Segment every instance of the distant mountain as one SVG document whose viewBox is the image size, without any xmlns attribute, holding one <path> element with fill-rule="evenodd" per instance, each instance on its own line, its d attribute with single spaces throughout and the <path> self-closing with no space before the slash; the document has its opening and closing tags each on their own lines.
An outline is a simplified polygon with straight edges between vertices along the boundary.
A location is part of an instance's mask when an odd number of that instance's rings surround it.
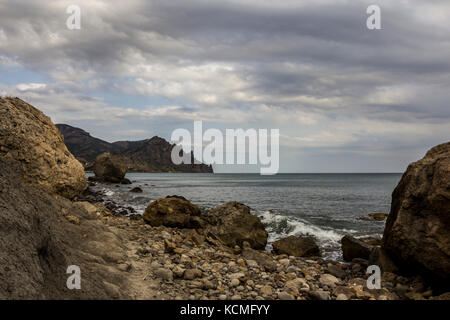
<svg viewBox="0 0 450 320">
<path fill-rule="evenodd" d="M 56 126 L 64 137 L 65 143 L 70 152 L 86 166 L 84 167 L 89 167 L 97 156 L 105 152 L 109 152 L 118 156 L 131 172 L 190 172 L 213 173 L 212 166 L 201 164 L 187 164 L 175 165 L 171 160 L 171 152 L 175 144 L 170 143 L 164 139 L 156 136 L 150 139 L 135 141 L 121 141 L 110 143 L 100 139 L 93 137 L 87 132 L 82 129 L 63 124 L 57 124 Z M 193 156 L 191 152 L 191 160 Z"/>
</svg>

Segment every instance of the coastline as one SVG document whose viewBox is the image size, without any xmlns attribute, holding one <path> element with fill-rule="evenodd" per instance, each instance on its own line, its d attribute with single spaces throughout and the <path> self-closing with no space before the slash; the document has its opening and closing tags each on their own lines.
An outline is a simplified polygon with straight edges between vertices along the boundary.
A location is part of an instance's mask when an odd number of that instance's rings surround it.
<svg viewBox="0 0 450 320">
<path fill-rule="evenodd" d="M 374 300 L 425 299 L 433 296 L 429 288 L 421 294 L 415 291 L 424 284 L 418 278 L 408 278 L 388 272 L 382 274 L 381 289 L 371 290 L 367 288 L 367 262 L 362 259 L 352 262 L 345 262 L 315 257 L 296 257 L 243 247 L 230 248 L 206 236 L 201 229 L 190 229 L 170 228 L 162 226 L 153 227 L 145 223 L 140 215 L 133 214 L 127 218 L 119 213 L 124 209 L 98 193 L 93 193 L 77 200 L 91 202 L 97 209 L 99 202 L 106 202 L 112 213 L 96 213 L 105 224 L 127 230 L 121 234 L 127 247 L 131 248 L 127 261 L 121 263 L 121 268 L 132 275 L 131 278 L 141 278 L 141 285 L 146 284 L 158 290 L 150 297 L 134 296 L 133 298 L 204 300 L 212 299 L 225 300 L 239 300 L 243 299 L 270 300 L 274 299 L 291 300 L 348 300 L 353 299 Z M 147 274 L 141 274 L 145 268 Z"/>
</svg>

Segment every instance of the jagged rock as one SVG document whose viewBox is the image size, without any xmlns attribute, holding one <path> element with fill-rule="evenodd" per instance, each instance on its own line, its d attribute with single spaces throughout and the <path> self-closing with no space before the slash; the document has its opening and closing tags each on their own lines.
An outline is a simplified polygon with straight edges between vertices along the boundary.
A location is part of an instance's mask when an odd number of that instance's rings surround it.
<svg viewBox="0 0 450 320">
<path fill-rule="evenodd" d="M 343 255 L 344 261 L 351 261 L 356 258 L 360 258 L 363 259 L 368 260 L 373 247 L 370 245 L 360 240 L 346 234 L 341 240 L 341 244 Z"/>
<path fill-rule="evenodd" d="M 228 246 L 233 248 L 237 245 L 242 247 L 245 240 L 253 249 L 264 249 L 267 243 L 267 239 L 268 235 L 262 222 L 257 216 L 251 214 L 249 207 L 237 202 L 229 202 L 212 209 L 202 217 L 209 223 L 206 228 L 208 233 L 212 234 L 225 244 Z"/>
<path fill-rule="evenodd" d="M 277 254 L 286 254 L 292 256 L 302 257 L 319 256 L 321 255 L 320 250 L 315 241 L 312 237 L 302 237 L 290 236 L 276 241 L 272 244 L 273 248 L 273 252 Z"/>
<path fill-rule="evenodd" d="M 143 192 L 142 188 L 138 187 L 136 187 L 132 189 L 128 192 L 137 193 L 141 193 Z"/>
<path fill-rule="evenodd" d="M 84 170 L 81 164 L 67 149 L 62 136 L 48 117 L 34 107 L 18 98 L 0 98 L 0 156 L 18 161 L 22 169 L 23 178 L 26 183 L 38 186 L 50 193 L 56 193 L 68 198 L 74 198 L 88 187 Z"/>
<path fill-rule="evenodd" d="M 392 195 L 392 201 L 390 213 L 386 223 L 383 238 L 383 247 L 398 264 L 408 270 L 424 271 L 435 277 L 450 281 L 450 141 L 437 146 L 428 151 L 424 158 L 409 165 Z"/>
<path fill-rule="evenodd" d="M 162 198 L 150 203 L 143 214 L 143 220 L 153 226 L 163 226 L 179 228 L 197 228 L 201 227 L 202 221 L 198 219 L 201 213 L 198 206 L 184 199 L 172 197 L 173 198 Z"/>
<path fill-rule="evenodd" d="M 91 177 L 91 180 L 105 182 L 116 183 L 129 182 L 125 180 L 126 168 L 120 161 L 117 157 L 109 153 L 103 153 L 96 158 L 93 166 L 93 170 L 95 174 L 95 177 Z"/>
</svg>

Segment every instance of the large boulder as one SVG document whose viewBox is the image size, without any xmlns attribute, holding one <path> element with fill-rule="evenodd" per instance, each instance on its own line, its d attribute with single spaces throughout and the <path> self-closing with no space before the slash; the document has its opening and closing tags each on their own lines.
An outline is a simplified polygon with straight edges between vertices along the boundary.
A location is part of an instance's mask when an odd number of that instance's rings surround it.
<svg viewBox="0 0 450 320">
<path fill-rule="evenodd" d="M 286 254 L 290 256 L 305 257 L 316 256 L 320 256 L 321 254 L 320 250 L 314 239 L 315 238 L 304 236 L 306 237 L 289 236 L 287 237 L 276 241 L 272 244 L 273 248 L 273 252 L 277 254 Z"/>
<path fill-rule="evenodd" d="M 262 222 L 258 217 L 250 213 L 250 208 L 247 206 L 237 202 L 228 202 L 209 211 L 203 216 L 208 223 L 207 232 L 215 236 L 226 245 L 232 247 L 237 245 L 243 247 L 243 242 L 247 241 L 253 249 L 264 249 L 267 243 L 267 239 L 268 235 Z"/>
<path fill-rule="evenodd" d="M 93 166 L 93 172 L 95 173 L 95 177 L 91 180 L 114 183 L 122 183 L 126 182 L 125 176 L 127 171 L 127 169 L 116 156 L 106 152 L 98 156 L 95 160 Z"/>
<path fill-rule="evenodd" d="M 118 299 L 130 299 L 127 278 L 114 270 L 116 263 L 105 258 L 119 256 L 125 257 L 127 248 L 123 244 L 123 238 L 116 234 L 117 230 L 110 230 L 101 220 L 97 220 L 96 215 L 91 209 L 86 210 L 84 205 L 79 206 L 63 197 L 55 197 L 44 190 L 23 183 L 22 165 L 17 161 L 0 156 L 0 300 L 9 299 L 19 300 L 28 299 Z M 78 266 L 81 271 L 81 290 L 69 290 L 65 285 L 70 275 L 65 272 L 71 264 Z M 114 286 L 122 290 L 109 290 Z"/>
<path fill-rule="evenodd" d="M 143 214 L 144 221 L 153 226 L 164 226 L 178 228 L 200 228 L 202 225 L 202 221 L 200 217 L 201 212 L 198 206 L 181 197 L 171 196 L 173 197 L 162 198 L 150 203 Z"/>
<path fill-rule="evenodd" d="M 408 270 L 416 269 L 430 275 L 441 279 L 450 280 L 450 142 L 436 146 L 428 151 L 424 158 L 409 165 L 392 195 L 391 209 L 386 224 L 383 236 L 383 247 L 395 261 Z"/>
<path fill-rule="evenodd" d="M 341 246 L 343 254 L 344 261 L 351 261 L 356 258 L 359 258 L 367 260 L 369 259 L 373 246 L 360 239 L 357 239 L 349 235 L 345 235 L 341 240 Z"/>
<path fill-rule="evenodd" d="M 0 156 L 17 161 L 22 168 L 23 180 L 28 184 L 37 185 L 47 192 L 61 195 L 68 198 L 74 198 L 88 187 L 83 167 L 67 149 L 62 136 L 50 119 L 34 107 L 18 98 L 0 98 Z"/>
</svg>

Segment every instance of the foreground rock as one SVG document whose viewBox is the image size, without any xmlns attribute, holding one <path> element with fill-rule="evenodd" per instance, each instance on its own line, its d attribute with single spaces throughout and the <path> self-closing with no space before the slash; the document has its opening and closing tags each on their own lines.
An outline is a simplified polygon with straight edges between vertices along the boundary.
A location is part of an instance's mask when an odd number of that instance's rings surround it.
<svg viewBox="0 0 450 320">
<path fill-rule="evenodd" d="M 351 261 L 357 258 L 368 260 L 370 256 L 373 246 L 370 245 L 360 240 L 346 234 L 341 240 L 341 244 L 343 255 L 344 261 Z"/>
<path fill-rule="evenodd" d="M 392 201 L 390 213 L 386 223 L 383 238 L 383 248 L 406 269 L 410 270 L 415 267 L 419 271 L 428 271 L 431 275 L 450 281 L 450 142 L 436 146 L 428 151 L 424 158 L 410 165 L 392 194 Z"/>
<path fill-rule="evenodd" d="M 277 254 L 286 254 L 290 256 L 305 257 L 318 256 L 322 255 L 321 254 L 320 250 L 315 241 L 313 237 L 302 237 L 290 236 L 276 241 L 272 244 L 273 248 L 273 252 Z"/>
<path fill-rule="evenodd" d="M 87 211 L 84 206 L 77 206 L 68 200 L 61 197 L 57 198 L 47 194 L 38 188 L 33 188 L 23 184 L 20 163 L 8 159 L 0 158 L 0 214 L 0 294 L 0 299 L 125 299 L 130 297 L 121 288 L 126 289 L 126 279 L 114 268 L 125 253 L 120 237 L 115 232 L 111 232 L 101 221 L 97 221 L 97 215 Z M 80 267 L 82 278 L 82 290 L 67 290 L 66 282 L 69 275 L 65 272 L 70 265 L 76 265 Z"/>
<path fill-rule="evenodd" d="M 73 198 L 87 188 L 87 184 L 83 167 L 67 149 L 62 136 L 48 117 L 34 107 L 18 98 L 0 98 L 0 157 L 16 160 L 21 167 L 24 181 L 29 184 L 36 185 L 50 193 L 56 193 L 68 198 Z"/>
<path fill-rule="evenodd" d="M 228 246 L 233 247 L 237 245 L 242 247 L 244 242 L 248 242 L 250 246 L 255 249 L 264 249 L 267 243 L 267 239 L 268 235 L 262 222 L 258 217 L 250 213 L 250 208 L 247 206 L 237 202 L 228 202 L 213 209 L 204 215 L 204 219 L 208 222 L 206 229 L 208 233 L 212 234 L 225 244 Z"/>
<path fill-rule="evenodd" d="M 143 220 L 153 226 L 163 226 L 179 228 L 198 228 L 202 226 L 202 221 L 199 217 L 201 213 L 198 206 L 181 197 L 171 196 L 172 197 L 162 198 L 150 203 L 143 214 Z"/>
<path fill-rule="evenodd" d="M 125 179 L 125 175 L 127 171 L 126 167 L 123 165 L 117 157 L 109 153 L 103 153 L 96 158 L 93 166 L 93 170 L 96 176 L 89 179 L 91 180 L 103 182 L 130 184 L 129 179 Z"/>
</svg>

